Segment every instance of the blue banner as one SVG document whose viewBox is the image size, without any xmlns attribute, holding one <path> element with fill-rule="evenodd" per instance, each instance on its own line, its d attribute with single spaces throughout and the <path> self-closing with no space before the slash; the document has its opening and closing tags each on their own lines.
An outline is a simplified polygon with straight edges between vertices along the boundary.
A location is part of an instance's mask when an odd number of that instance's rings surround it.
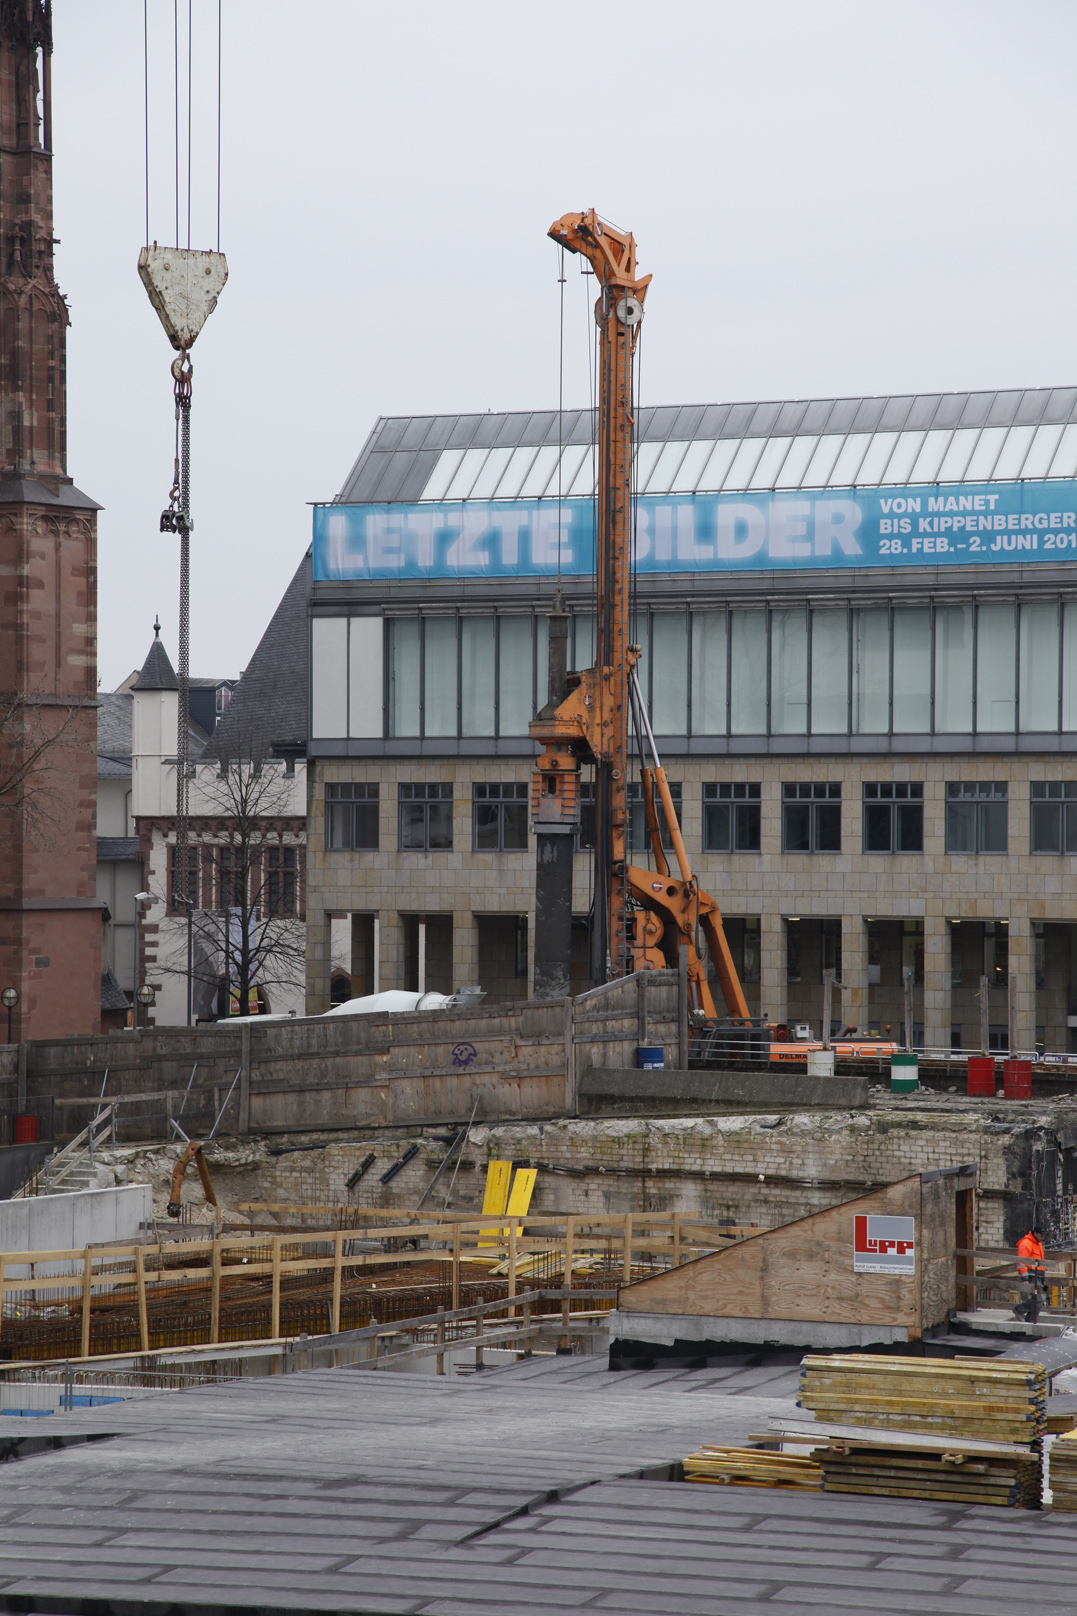
<svg viewBox="0 0 1077 1616">
<path fill-rule="evenodd" d="M 635 561 L 640 574 L 700 573 L 1057 561 L 1077 558 L 1077 481 L 1055 481 L 783 493 L 645 496 L 638 500 Z M 316 581 L 527 576 L 548 576 L 559 569 L 567 576 L 587 576 L 593 571 L 593 506 L 591 500 L 563 500 L 559 532 L 557 501 L 546 499 L 388 505 L 327 505 L 314 508 L 313 561 Z"/>
</svg>

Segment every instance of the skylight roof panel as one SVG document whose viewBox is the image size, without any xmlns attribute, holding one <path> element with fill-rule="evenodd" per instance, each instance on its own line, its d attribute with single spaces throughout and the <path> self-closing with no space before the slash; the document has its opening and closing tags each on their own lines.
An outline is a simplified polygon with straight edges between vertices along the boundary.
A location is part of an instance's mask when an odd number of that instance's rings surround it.
<svg viewBox="0 0 1077 1616">
<path fill-rule="evenodd" d="M 423 447 L 432 423 L 431 416 L 410 418 L 400 441 L 400 448 L 417 450 Z"/>
<path fill-rule="evenodd" d="M 591 497 L 594 492 L 594 477 L 595 455 L 590 446 L 584 446 L 584 454 L 575 477 L 570 486 L 566 485 L 565 490 L 567 497 L 577 498 L 584 497 Z"/>
<path fill-rule="evenodd" d="M 697 484 L 696 492 L 716 492 L 721 489 L 728 469 L 740 447 L 741 439 L 719 439 L 715 444 Z"/>
<path fill-rule="evenodd" d="M 752 436 L 769 436 L 773 432 L 781 407 L 780 401 L 767 401 L 758 405 L 753 413 L 748 433 Z"/>
<path fill-rule="evenodd" d="M 403 436 L 409 419 L 408 417 L 390 417 L 383 420 L 378 428 L 375 447 L 380 451 L 388 451 L 398 447 Z"/>
<path fill-rule="evenodd" d="M 871 438 L 871 433 L 851 433 L 846 437 L 828 480 L 828 486 L 851 486 L 856 483 L 859 470 Z"/>
<path fill-rule="evenodd" d="M 876 486 L 880 483 L 897 439 L 897 432 L 876 432 L 872 437 L 858 474 L 858 486 Z"/>
<path fill-rule="evenodd" d="M 910 480 L 911 472 L 926 435 L 923 431 L 904 431 L 899 434 L 889 462 L 880 481 L 884 485 L 904 484 Z"/>
<path fill-rule="evenodd" d="M 723 490 L 738 491 L 746 489 L 762 454 L 767 440 L 762 438 L 745 438 L 742 442 L 726 476 L 723 486 Z"/>
<path fill-rule="evenodd" d="M 439 458 L 439 450 L 419 450 L 413 454 L 405 476 L 401 480 L 395 498 L 402 502 L 410 503 L 419 500 L 431 473 Z"/>
<path fill-rule="evenodd" d="M 561 483 L 561 496 L 566 498 L 585 460 L 589 460 L 590 451 L 587 445 L 575 445 L 564 449 L 561 459 L 560 475 Z M 556 466 L 547 486 L 548 497 L 556 499 L 558 490 L 558 477 Z"/>
<path fill-rule="evenodd" d="M 1019 477 L 1036 429 L 1031 426 L 1015 426 L 1010 428 L 992 474 L 992 480 L 997 481 L 1015 480 Z"/>
<path fill-rule="evenodd" d="M 472 487 L 489 452 L 486 448 L 469 448 L 464 453 L 457 470 L 446 491 L 445 498 L 450 501 L 468 498 Z"/>
<path fill-rule="evenodd" d="M 544 494 L 559 459 L 559 453 L 557 445 L 539 448 L 520 490 L 520 498 L 538 498 Z"/>
<path fill-rule="evenodd" d="M 1026 479 L 1038 479 L 1046 477 L 1063 432 L 1063 426 L 1058 424 L 1040 426 L 1036 429 L 1035 434 L 1021 470 L 1021 478 Z"/>
<path fill-rule="evenodd" d="M 511 412 L 501 418 L 499 428 L 493 440 L 494 446 L 513 448 L 529 438 L 527 427 L 531 416 L 526 412 Z"/>
<path fill-rule="evenodd" d="M 995 395 L 987 392 L 970 393 L 961 414 L 959 423 L 961 427 L 981 427 L 986 425 Z"/>
<path fill-rule="evenodd" d="M 841 433 L 843 436 L 851 430 L 861 400 L 854 398 L 847 398 L 835 400 L 826 424 L 826 434 Z"/>
<path fill-rule="evenodd" d="M 988 424 L 992 426 L 1008 426 L 1014 423 L 1017 411 L 1024 394 L 1018 390 L 1008 390 L 996 394 L 991 404 L 988 417 Z"/>
<path fill-rule="evenodd" d="M 538 451 L 534 446 L 523 446 L 515 449 L 505 470 L 497 490 L 499 498 L 515 498 L 519 492 Z"/>
<path fill-rule="evenodd" d="M 853 430 L 858 433 L 872 433 L 878 428 L 887 402 L 886 398 L 875 397 L 861 399 L 853 424 Z"/>
<path fill-rule="evenodd" d="M 722 428 L 728 416 L 729 410 L 729 405 L 711 405 L 706 408 L 695 435 L 699 440 L 715 439 L 721 434 Z"/>
<path fill-rule="evenodd" d="M 791 436 L 782 436 L 768 439 L 749 482 L 748 487 L 752 489 L 772 489 L 775 485 L 775 479 L 780 472 L 793 440 Z"/>
<path fill-rule="evenodd" d="M 690 444 L 671 484 L 671 492 L 695 492 L 704 468 L 715 447 L 714 441 L 697 439 Z"/>
<path fill-rule="evenodd" d="M 638 491 L 643 492 L 646 487 L 655 466 L 665 446 L 661 441 L 648 441 L 640 444 L 637 451 L 635 469 L 635 480 Z"/>
<path fill-rule="evenodd" d="M 801 482 L 802 487 L 825 487 L 838 457 L 844 440 L 843 436 L 837 433 L 821 435 Z"/>
<path fill-rule="evenodd" d="M 696 405 L 692 406 L 683 406 L 678 412 L 671 437 L 676 441 L 689 442 L 700 436 L 700 426 L 706 410 L 705 406 Z"/>
<path fill-rule="evenodd" d="M 671 486 L 686 452 L 690 445 L 684 441 L 671 440 L 664 445 L 645 487 L 641 479 L 639 484 L 640 492 L 656 494 L 668 492 Z"/>
<path fill-rule="evenodd" d="M 1048 474 L 1052 478 L 1073 478 L 1077 473 L 1077 424 L 1072 424 L 1065 427 Z"/>
<path fill-rule="evenodd" d="M 814 400 L 808 402 L 798 431 L 800 435 L 817 435 L 823 432 L 835 401 L 831 399 L 825 400 Z"/>
<path fill-rule="evenodd" d="M 952 436 L 938 472 L 938 481 L 943 482 L 957 482 L 963 479 L 980 432 L 978 427 L 956 429 Z"/>
<path fill-rule="evenodd" d="M 483 415 L 473 414 L 458 416 L 454 425 L 452 433 L 447 446 L 454 448 L 468 448 L 472 443 L 476 432 L 483 419 Z"/>
<path fill-rule="evenodd" d="M 491 448 L 496 444 L 503 441 L 503 429 L 505 425 L 505 416 L 489 412 L 479 419 L 470 447 L 479 448 Z"/>
<path fill-rule="evenodd" d="M 1031 389 L 1025 391 L 1021 398 L 1015 417 L 1015 425 L 1037 425 L 1041 422 L 1050 394 L 1049 389 Z"/>
<path fill-rule="evenodd" d="M 1042 418 L 1044 423 L 1067 423 L 1073 419 L 1077 410 L 1077 388 L 1059 388 L 1052 391 Z"/>
<path fill-rule="evenodd" d="M 991 479 L 1002 446 L 1006 438 L 1008 427 L 985 427 L 981 432 L 969 462 L 964 479 L 971 482 L 983 482 Z"/>
<path fill-rule="evenodd" d="M 543 411 L 533 413 L 529 418 L 525 432 L 521 434 L 521 441 L 539 444 L 557 443 L 558 411 Z"/>
<path fill-rule="evenodd" d="M 798 430 L 806 409 L 805 401 L 790 401 L 783 404 L 775 424 L 775 432 L 780 435 L 787 434 L 795 434 Z"/>
<path fill-rule="evenodd" d="M 755 404 L 731 404 L 726 420 L 722 427 L 720 435 L 727 438 L 740 438 L 745 434 L 755 410 Z"/>
<path fill-rule="evenodd" d="M 449 449 L 442 451 L 431 475 L 420 496 L 421 501 L 442 500 L 458 469 L 464 454 L 463 449 Z"/>
<path fill-rule="evenodd" d="M 377 457 L 383 462 L 382 474 L 365 498 L 373 503 L 388 503 L 401 498 L 400 492 L 415 458 L 414 453 L 406 451 L 397 452 Z"/>
<path fill-rule="evenodd" d="M 514 450 L 507 445 L 490 450 L 470 492 L 470 497 L 474 499 L 487 499 L 492 498 Z"/>
<path fill-rule="evenodd" d="M 897 396 L 887 399 L 884 409 L 880 418 L 880 429 L 888 431 L 892 430 L 897 431 L 905 426 L 913 401 L 912 396 Z"/>
<path fill-rule="evenodd" d="M 909 480 L 915 483 L 934 483 L 937 479 L 940 468 L 953 435 L 949 429 L 928 430 L 912 468 Z"/>
<path fill-rule="evenodd" d="M 680 406 L 654 407 L 648 414 L 643 434 L 646 439 L 666 441 L 670 435 L 675 425 Z"/>
<path fill-rule="evenodd" d="M 806 469 L 812 458 L 819 441 L 818 435 L 798 436 L 794 437 L 775 483 L 777 489 L 799 487 Z"/>
<path fill-rule="evenodd" d="M 967 403 L 968 397 L 967 393 L 951 393 L 942 395 L 935 415 L 931 424 L 934 429 L 956 428 L 960 422 L 962 413 Z"/>
<path fill-rule="evenodd" d="M 906 430 L 927 430 L 935 424 L 935 420 L 941 400 L 941 394 L 919 395 L 914 399 L 905 423 Z"/>
</svg>

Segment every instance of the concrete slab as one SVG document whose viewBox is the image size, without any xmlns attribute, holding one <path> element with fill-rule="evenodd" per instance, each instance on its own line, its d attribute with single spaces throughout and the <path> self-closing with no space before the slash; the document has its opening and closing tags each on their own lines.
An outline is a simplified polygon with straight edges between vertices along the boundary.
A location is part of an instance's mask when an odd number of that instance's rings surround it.
<svg viewBox="0 0 1077 1616">
<path fill-rule="evenodd" d="M 771 1319 L 727 1318 L 705 1315 L 658 1314 L 613 1310 L 610 1314 L 610 1343 L 627 1340 L 669 1347 L 678 1342 L 705 1343 L 741 1342 L 753 1345 L 793 1346 L 820 1351 L 908 1342 L 908 1329 L 900 1326 Z"/>
</svg>

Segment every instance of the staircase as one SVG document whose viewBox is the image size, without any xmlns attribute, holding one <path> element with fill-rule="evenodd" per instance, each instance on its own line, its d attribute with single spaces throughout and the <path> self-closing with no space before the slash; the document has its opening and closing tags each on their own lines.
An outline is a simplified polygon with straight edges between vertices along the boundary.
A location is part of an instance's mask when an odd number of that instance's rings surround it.
<svg viewBox="0 0 1077 1616">
<path fill-rule="evenodd" d="M 49 1158 L 28 1177 L 11 1198 L 16 1199 L 43 1194 L 73 1193 L 98 1187 L 94 1152 L 115 1140 L 115 1113 L 112 1104 L 100 1109 L 87 1128 Z"/>
</svg>

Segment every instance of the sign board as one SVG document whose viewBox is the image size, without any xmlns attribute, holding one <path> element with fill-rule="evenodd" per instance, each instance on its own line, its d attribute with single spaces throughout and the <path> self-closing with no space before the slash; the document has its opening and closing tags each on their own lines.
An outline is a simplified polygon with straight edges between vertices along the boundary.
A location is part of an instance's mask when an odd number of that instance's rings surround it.
<svg viewBox="0 0 1077 1616">
<path fill-rule="evenodd" d="M 911 1217 L 856 1214 L 854 1218 L 854 1273 L 876 1273 L 881 1274 L 915 1276 L 915 1219 Z"/>
<path fill-rule="evenodd" d="M 635 566 L 640 574 L 727 573 L 1056 562 L 1077 557 L 1077 481 L 1056 481 L 728 494 L 641 496 L 637 503 Z M 547 576 L 559 570 L 566 576 L 589 577 L 594 569 L 592 500 L 563 500 L 559 525 L 556 499 L 316 506 L 313 515 L 313 564 L 315 581 L 531 576 Z"/>
</svg>

